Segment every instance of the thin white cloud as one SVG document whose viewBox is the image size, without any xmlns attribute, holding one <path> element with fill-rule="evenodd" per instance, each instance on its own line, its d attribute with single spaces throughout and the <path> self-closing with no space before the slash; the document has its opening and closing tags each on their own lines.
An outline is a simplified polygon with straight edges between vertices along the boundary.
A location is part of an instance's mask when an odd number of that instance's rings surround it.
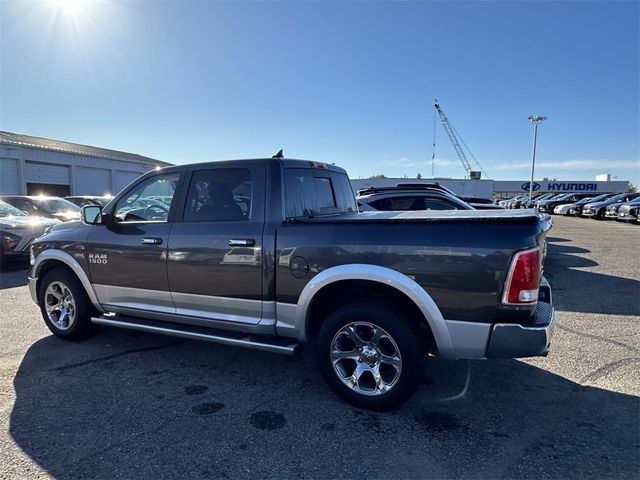
<svg viewBox="0 0 640 480">
<path fill-rule="evenodd" d="M 620 161 L 576 159 L 575 160 L 540 162 L 536 162 L 536 168 L 576 169 L 606 170 L 607 169 L 640 169 L 640 160 L 628 160 Z M 490 166 L 490 170 L 506 170 L 531 169 L 531 162 L 515 162 L 513 163 L 503 163 Z"/>
<path fill-rule="evenodd" d="M 378 164 L 378 166 L 398 168 L 403 167 L 411 167 L 415 166 L 415 163 L 407 158 L 402 158 L 390 159 L 390 158 L 382 160 Z"/>
<path fill-rule="evenodd" d="M 436 159 L 434 160 L 430 160 L 426 162 L 425 161 L 425 165 L 430 166 L 435 163 L 435 166 L 449 166 L 460 165 L 460 161 L 455 161 L 444 159 Z"/>
</svg>

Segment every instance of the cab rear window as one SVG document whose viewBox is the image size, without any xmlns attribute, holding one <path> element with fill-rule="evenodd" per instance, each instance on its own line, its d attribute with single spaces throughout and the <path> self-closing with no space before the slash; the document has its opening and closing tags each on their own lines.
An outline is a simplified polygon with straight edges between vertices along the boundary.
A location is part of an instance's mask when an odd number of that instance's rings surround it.
<svg viewBox="0 0 640 480">
<path fill-rule="evenodd" d="M 286 169 L 284 174 L 285 190 L 286 218 L 297 218 L 353 212 L 357 211 L 356 203 L 352 188 L 347 176 L 340 173 L 328 171 L 319 171 L 308 169 Z"/>
</svg>

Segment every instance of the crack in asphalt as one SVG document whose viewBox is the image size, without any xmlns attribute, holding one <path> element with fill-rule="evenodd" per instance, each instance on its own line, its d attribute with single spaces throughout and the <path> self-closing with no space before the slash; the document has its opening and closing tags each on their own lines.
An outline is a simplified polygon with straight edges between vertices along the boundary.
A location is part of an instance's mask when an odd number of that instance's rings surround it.
<svg viewBox="0 0 640 480">
<path fill-rule="evenodd" d="M 565 326 L 560 324 L 556 324 L 556 328 L 581 336 L 603 341 L 604 342 L 616 345 L 635 352 L 639 351 L 638 349 L 624 343 L 609 339 L 601 336 L 579 331 Z"/>
<path fill-rule="evenodd" d="M 179 340 L 158 346 L 141 348 L 128 350 L 110 355 L 75 363 L 65 365 L 46 370 L 49 371 L 61 371 L 91 364 L 99 363 L 135 353 L 167 349 L 184 343 L 184 340 Z"/>
</svg>

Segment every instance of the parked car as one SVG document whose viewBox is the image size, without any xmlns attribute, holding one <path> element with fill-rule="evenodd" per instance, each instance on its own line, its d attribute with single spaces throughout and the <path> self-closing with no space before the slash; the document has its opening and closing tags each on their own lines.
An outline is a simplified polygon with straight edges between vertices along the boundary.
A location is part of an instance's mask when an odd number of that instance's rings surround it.
<svg viewBox="0 0 640 480">
<path fill-rule="evenodd" d="M 339 396 L 358 407 L 381 410 L 399 406 L 417 390 L 427 354 L 448 358 L 508 358 L 546 355 L 554 326 L 551 288 L 541 274 L 549 219 L 535 211 L 478 211 L 447 197 L 460 210 L 391 212 L 358 212 L 351 184 L 343 168 L 321 163 L 282 159 L 263 159 L 176 166 L 149 172 L 135 181 L 104 208 L 91 205 L 83 208 L 83 221 L 57 225 L 33 243 L 29 287 L 49 329 L 59 337 L 76 340 L 90 333 L 93 323 L 294 355 L 304 345 L 313 344 L 323 378 Z M 164 216 L 155 210 L 131 212 L 131 206 L 160 190 L 170 197 L 170 209 Z"/>
<path fill-rule="evenodd" d="M 634 199 L 640 194 L 634 193 L 622 193 L 613 196 L 603 201 L 597 202 L 592 202 L 588 203 L 583 207 L 582 216 L 589 217 L 601 220 L 605 218 L 606 208 L 612 205 L 624 203 Z"/>
<path fill-rule="evenodd" d="M 544 194 L 540 194 L 534 195 L 532 199 L 527 198 L 526 202 L 521 203 L 521 208 L 534 208 L 536 202 L 550 198 L 556 195 L 555 193 L 542 193 Z"/>
<path fill-rule="evenodd" d="M 540 197 L 539 199 L 535 199 L 532 203 L 533 203 L 533 208 L 538 208 L 538 203 L 543 202 L 541 201 L 555 200 L 567 194 L 565 193 L 559 193 L 561 194 L 554 193 L 550 193 L 552 194 L 548 194 L 548 196 Z"/>
<path fill-rule="evenodd" d="M 547 213 L 553 213 L 556 206 L 563 204 L 575 203 L 575 202 L 593 195 L 593 193 L 567 193 L 551 198 L 553 199 L 543 200 L 536 203 L 536 207 L 540 212 Z"/>
<path fill-rule="evenodd" d="M 517 198 L 510 202 L 508 208 L 515 209 L 520 208 L 521 205 L 529 200 L 529 195 L 524 195 Z"/>
<path fill-rule="evenodd" d="M 618 210 L 620 206 L 625 204 L 624 202 L 628 202 L 632 201 L 637 198 L 640 194 L 633 194 L 636 196 L 629 196 L 623 203 L 615 203 L 607 206 L 604 215 L 605 219 L 618 219 Z"/>
<path fill-rule="evenodd" d="M 602 194 L 592 198 L 585 198 L 575 203 L 570 205 L 568 215 L 582 216 L 583 207 L 589 203 L 594 203 L 598 202 L 603 201 L 616 195 L 617 194 L 611 193 L 605 193 L 607 194 Z"/>
<path fill-rule="evenodd" d="M 437 184 L 423 184 L 416 186 L 399 184 L 394 187 L 372 187 L 359 190 L 356 199 L 359 206 L 366 206 L 379 211 L 404 211 L 411 210 L 415 211 L 426 210 L 470 210 L 474 208 L 460 199 L 447 189 Z"/>
<path fill-rule="evenodd" d="M 617 220 L 627 222 L 634 222 L 638 223 L 639 219 L 640 205 L 640 197 L 636 197 L 632 201 L 620 204 L 618 209 L 617 216 Z"/>
<path fill-rule="evenodd" d="M 83 207 L 87 205 L 99 205 L 104 207 L 113 197 L 109 195 L 103 196 L 72 196 L 64 197 L 64 199 L 73 203 L 79 207 Z"/>
<path fill-rule="evenodd" d="M 30 216 L 14 207 L 4 202 L 0 201 L 0 269 L 4 267 L 9 260 L 18 259 L 27 259 L 29 256 L 29 248 L 33 240 L 44 233 L 45 229 L 60 222 L 56 220 L 47 218 Z"/>
<path fill-rule="evenodd" d="M 0 197 L 0 200 L 5 202 L 30 215 L 54 218 L 62 221 L 77 220 L 80 218 L 81 209 L 76 205 L 64 199 L 57 197 L 8 195 Z"/>
<path fill-rule="evenodd" d="M 558 204 L 554 209 L 552 213 L 562 215 L 569 216 L 571 209 L 576 206 L 577 201 L 576 203 Z M 586 197 L 578 201 L 579 202 L 584 202 L 586 203 L 595 197 L 591 196 L 590 197 Z"/>
<path fill-rule="evenodd" d="M 469 205 L 478 210 L 500 210 L 505 208 L 497 204 L 493 198 L 482 197 L 476 196 L 469 196 L 455 195 Z"/>
</svg>

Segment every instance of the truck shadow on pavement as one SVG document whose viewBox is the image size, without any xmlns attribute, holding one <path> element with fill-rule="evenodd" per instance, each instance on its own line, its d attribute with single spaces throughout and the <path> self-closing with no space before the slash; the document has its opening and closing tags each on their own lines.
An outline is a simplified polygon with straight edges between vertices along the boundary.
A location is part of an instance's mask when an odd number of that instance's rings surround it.
<svg viewBox="0 0 640 480">
<path fill-rule="evenodd" d="M 633 315 L 640 315 L 640 281 L 632 279 L 599 273 L 592 271 L 579 269 L 600 266 L 596 261 L 576 255 L 591 252 L 583 248 L 559 244 L 549 243 L 544 274 L 548 279 L 553 290 L 555 307 L 559 310 L 566 311 L 604 314 Z"/>
<path fill-rule="evenodd" d="M 406 406 L 392 412 L 376 413 L 356 409 L 338 399 L 324 384 L 309 358 L 294 360 L 272 354 L 144 334 L 99 328 L 96 335 L 84 342 L 70 343 L 51 336 L 37 341 L 25 354 L 14 380 L 16 399 L 10 418 L 10 435 L 24 452 L 54 477 L 133 478 L 197 477 L 202 478 L 419 478 L 432 477 L 488 478 L 539 477 L 552 478 L 633 478 L 638 472 L 638 397 L 584 386 L 517 360 L 482 362 L 432 362 L 428 367 L 430 380 Z"/>
<path fill-rule="evenodd" d="M 13 265 L 7 266 L 2 270 L 0 272 L 0 289 L 5 289 L 18 287 L 27 285 L 27 270 L 23 264 L 19 264 L 17 265 Z"/>
</svg>

